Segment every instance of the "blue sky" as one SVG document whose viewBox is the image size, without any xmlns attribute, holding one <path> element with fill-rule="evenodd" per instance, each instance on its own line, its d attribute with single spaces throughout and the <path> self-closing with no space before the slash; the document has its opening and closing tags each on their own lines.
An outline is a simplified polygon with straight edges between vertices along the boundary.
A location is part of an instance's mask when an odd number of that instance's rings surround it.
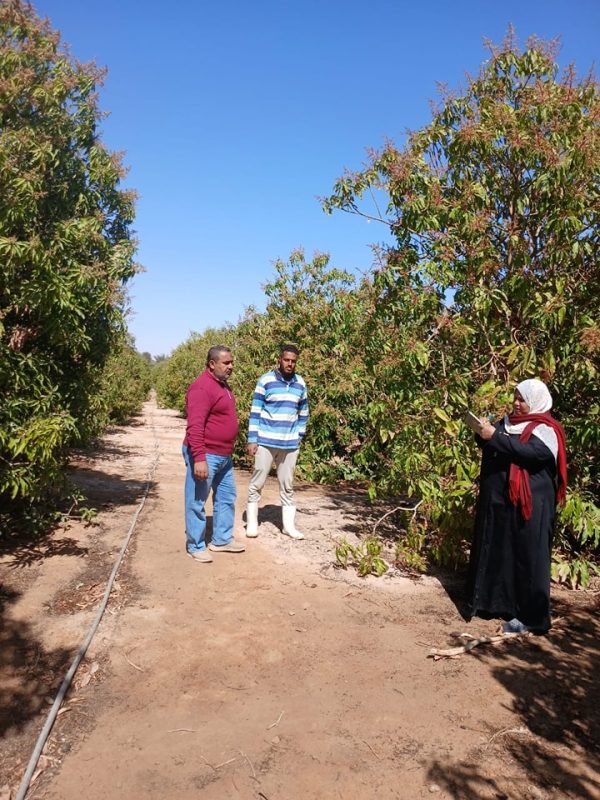
<svg viewBox="0 0 600 800">
<path fill-rule="evenodd" d="M 369 147 L 379 148 L 387 137 L 401 143 L 405 130 L 427 124 L 437 82 L 460 87 L 466 72 L 475 73 L 487 54 L 483 38 L 501 42 L 511 22 L 521 43 L 533 33 L 543 38 L 561 37 L 560 64 L 576 61 L 579 73 L 587 72 L 597 58 L 600 35 L 600 2 L 596 0 L 428 0 L 412 3 L 401 0 L 239 0 L 166 2 L 123 0 L 36 0 L 34 7 L 58 28 L 76 58 L 108 67 L 108 75 L 101 93 L 100 107 L 111 114 L 103 123 L 103 140 L 111 150 L 125 151 L 130 172 L 126 183 L 140 192 L 135 229 L 139 243 L 138 259 L 146 269 L 130 286 L 132 314 L 129 324 L 139 350 L 166 355 L 193 332 L 238 319 L 247 305 L 265 307 L 261 286 L 272 277 L 272 262 L 302 245 L 309 256 L 316 250 L 330 253 L 333 265 L 356 271 L 369 270 L 372 260 L 369 244 L 381 241 L 386 231 L 350 215 L 324 215 L 317 198 L 328 194 L 345 168 L 361 168 Z"/>
</svg>

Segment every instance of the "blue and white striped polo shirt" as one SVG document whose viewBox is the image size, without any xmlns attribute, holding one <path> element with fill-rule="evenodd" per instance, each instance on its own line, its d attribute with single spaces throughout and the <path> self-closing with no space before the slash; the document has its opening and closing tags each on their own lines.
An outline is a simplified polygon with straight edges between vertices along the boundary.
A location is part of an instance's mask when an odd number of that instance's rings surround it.
<svg viewBox="0 0 600 800">
<path fill-rule="evenodd" d="M 256 385 L 252 402 L 249 424 L 248 443 L 290 450 L 298 448 L 305 433 L 309 414 L 306 384 L 300 375 L 294 374 L 289 381 L 284 380 L 279 371 L 273 370 L 261 376 Z"/>
</svg>

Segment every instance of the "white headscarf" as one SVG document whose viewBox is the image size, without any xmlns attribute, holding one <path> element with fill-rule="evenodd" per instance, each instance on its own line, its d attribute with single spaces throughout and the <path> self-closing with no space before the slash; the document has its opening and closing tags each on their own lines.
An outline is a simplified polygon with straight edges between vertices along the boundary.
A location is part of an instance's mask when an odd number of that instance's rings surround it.
<svg viewBox="0 0 600 800">
<path fill-rule="evenodd" d="M 539 379 L 529 379 L 517 384 L 516 389 L 530 408 L 529 414 L 545 413 L 552 408 L 553 401 L 547 386 Z M 558 443 L 556 434 L 550 426 L 543 424 L 539 424 L 534 428 L 532 433 L 544 443 L 553 454 L 556 461 L 558 450 Z M 528 423 L 511 424 L 508 415 L 504 418 L 505 431 L 509 434 L 521 434 Z"/>
</svg>

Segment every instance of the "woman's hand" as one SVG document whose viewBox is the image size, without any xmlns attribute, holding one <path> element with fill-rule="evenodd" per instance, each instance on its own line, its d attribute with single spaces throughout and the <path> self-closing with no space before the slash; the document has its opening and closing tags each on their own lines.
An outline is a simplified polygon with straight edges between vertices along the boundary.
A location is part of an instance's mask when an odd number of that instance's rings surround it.
<svg viewBox="0 0 600 800">
<path fill-rule="evenodd" d="M 485 418 L 480 418 L 481 427 L 481 431 L 479 435 L 484 440 L 489 440 L 492 438 L 496 431 L 495 427 Z"/>
</svg>

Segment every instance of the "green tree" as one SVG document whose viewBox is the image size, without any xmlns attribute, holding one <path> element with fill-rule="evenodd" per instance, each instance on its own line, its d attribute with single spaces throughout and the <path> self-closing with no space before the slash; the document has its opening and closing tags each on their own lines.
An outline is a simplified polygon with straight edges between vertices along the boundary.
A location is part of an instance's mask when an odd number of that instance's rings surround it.
<svg viewBox="0 0 600 800">
<path fill-rule="evenodd" d="M 106 360 L 114 345 L 120 346 L 124 329 L 124 284 L 136 273 L 131 225 L 134 216 L 133 195 L 119 187 L 124 173 L 119 157 L 105 149 L 99 138 L 100 113 L 96 92 L 103 74 L 93 65 L 80 65 L 61 46 L 59 36 L 22 0 L 4 0 L 0 10 L 0 306 L 0 505 L 26 504 L 40 500 L 61 477 L 67 447 L 96 432 L 98 393 Z"/>
<path fill-rule="evenodd" d="M 185 410 L 185 399 L 187 388 L 204 370 L 206 366 L 206 357 L 210 346 L 221 344 L 232 347 L 233 343 L 234 330 L 232 326 L 225 326 L 221 328 L 208 328 L 202 333 L 193 332 L 187 340 L 176 348 L 168 359 L 161 358 L 154 370 L 154 384 L 157 394 L 157 400 L 160 406 L 175 409 L 183 414 Z"/>
<path fill-rule="evenodd" d="M 152 385 L 152 366 L 146 354 L 137 352 L 135 348 L 131 337 L 127 337 L 120 347 L 115 347 L 106 362 L 103 372 L 99 393 L 103 412 L 107 423 L 122 424 L 135 414 L 139 413 Z"/>
<path fill-rule="evenodd" d="M 395 351 L 393 370 L 373 361 L 383 396 L 372 412 L 375 421 L 390 426 L 385 462 L 390 469 L 383 483 L 420 493 L 431 525 L 446 534 L 454 529 L 453 553 L 470 528 L 469 515 L 459 512 L 472 506 L 477 459 L 455 419 L 467 404 L 485 413 L 503 412 L 516 380 L 538 375 L 550 384 L 569 442 L 571 494 L 561 517 L 558 545 L 583 565 L 585 552 L 599 545 L 600 460 L 600 329 L 598 325 L 600 306 L 600 100 L 597 82 L 590 76 L 578 79 L 573 67 L 560 76 L 552 48 L 534 39 L 521 51 L 510 35 L 460 94 L 444 96 L 429 125 L 410 135 L 403 149 L 390 143 L 372 156 L 366 170 L 342 176 L 324 207 L 380 218 L 394 238 L 375 281 L 380 297 L 378 334 L 370 338 L 376 353 Z M 379 191 L 388 198 L 386 215 L 371 211 L 365 201 Z M 584 565 L 576 579 L 587 578 Z"/>
<path fill-rule="evenodd" d="M 357 286 L 355 278 L 346 271 L 330 266 L 328 254 L 316 253 L 310 261 L 300 248 L 292 252 L 287 261 L 279 259 L 274 264 L 275 276 L 263 287 L 268 301 L 264 314 L 250 309 L 236 328 L 236 366 L 233 378 L 240 400 L 241 427 L 246 428 L 254 386 L 259 375 L 276 365 L 279 345 L 290 341 L 300 348 L 299 371 L 309 384 L 310 422 L 306 439 L 300 452 L 299 464 L 306 477 L 319 481 L 337 478 L 355 478 L 363 475 L 363 468 L 355 463 L 364 429 L 366 380 L 362 332 L 369 313 L 368 303 L 371 299 L 368 284 Z"/>
<path fill-rule="evenodd" d="M 195 333 L 174 351 L 168 361 L 159 364 L 153 369 L 159 403 L 184 412 L 186 388 L 204 368 L 206 354 L 211 344 L 224 343 L 233 349 L 235 364 L 231 382 L 236 396 L 241 431 L 236 450 L 237 463 L 245 463 L 245 436 L 253 391 L 258 377 L 277 364 L 279 344 L 290 342 L 296 344 L 301 352 L 299 370 L 309 384 L 311 416 L 308 435 L 301 450 L 300 466 L 305 476 L 315 480 L 363 477 L 370 467 L 362 457 L 360 448 L 366 425 L 365 382 L 369 380 L 364 359 L 364 326 L 372 311 L 373 292 L 368 280 L 358 285 L 350 273 L 331 267 L 327 254 L 317 254 L 309 261 L 301 250 L 295 250 L 286 261 L 280 259 L 275 262 L 273 278 L 264 286 L 267 303 L 264 313 L 249 307 L 237 325 Z"/>
</svg>

